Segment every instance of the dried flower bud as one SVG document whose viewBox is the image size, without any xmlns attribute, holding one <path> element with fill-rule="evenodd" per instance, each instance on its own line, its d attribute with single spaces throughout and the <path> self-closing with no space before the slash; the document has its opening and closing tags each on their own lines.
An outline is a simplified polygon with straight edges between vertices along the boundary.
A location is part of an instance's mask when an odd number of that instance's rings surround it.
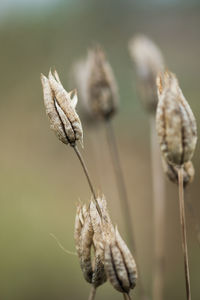
<svg viewBox="0 0 200 300">
<path fill-rule="evenodd" d="M 75 80 L 77 83 L 81 97 L 83 101 L 85 112 L 93 119 L 108 119 L 113 116 L 117 109 L 118 105 L 118 98 L 117 87 L 113 73 L 110 65 L 106 59 L 103 51 L 98 47 L 88 52 L 88 56 L 86 60 L 81 62 L 75 66 Z"/>
<path fill-rule="evenodd" d="M 178 170 L 177 166 L 173 165 L 169 163 L 163 158 L 162 157 L 162 162 L 164 171 L 168 178 L 168 179 L 174 183 L 178 184 Z M 193 181 L 195 173 L 194 167 L 191 161 L 187 161 L 189 162 L 184 163 L 183 168 L 183 183 L 184 187 L 185 187 Z"/>
<path fill-rule="evenodd" d="M 78 139 L 83 144 L 83 132 L 81 123 L 78 115 L 75 110 L 78 100 L 76 91 L 72 91 L 69 93 L 64 89 L 61 83 L 58 75 L 56 71 L 55 71 L 53 76 L 50 70 L 48 78 L 41 74 L 41 80 L 43 88 L 44 102 L 46 108 L 46 112 L 50 120 L 51 127 L 55 132 L 58 137 L 63 143 L 68 144 L 74 146 Z"/>
<path fill-rule="evenodd" d="M 160 50 L 150 39 L 143 35 L 138 35 L 130 41 L 129 48 L 130 54 L 132 58 L 136 65 L 136 69 L 138 78 L 138 87 L 141 99 L 146 108 L 150 111 L 155 111 L 157 106 L 158 99 L 157 95 L 156 82 L 156 77 L 159 71 L 163 71 L 164 67 L 164 60 L 162 54 Z"/>
<path fill-rule="evenodd" d="M 193 155 L 196 146 L 197 138 L 197 133 L 196 122 L 192 111 L 189 105 L 183 95 L 178 83 L 178 81 L 175 75 L 169 72 L 166 72 L 157 77 L 158 95 L 159 101 L 156 116 L 156 122 L 157 132 L 162 152 L 166 160 L 170 163 L 178 166 L 182 166 L 185 162 L 190 161 Z"/>
<path fill-rule="evenodd" d="M 105 268 L 108 278 L 115 289 L 123 293 L 129 293 L 129 291 L 135 287 L 137 278 L 137 270 L 135 262 L 128 248 L 125 243 L 122 239 L 116 227 L 115 233 L 115 237 L 111 241 L 107 241 L 105 245 Z"/>
</svg>

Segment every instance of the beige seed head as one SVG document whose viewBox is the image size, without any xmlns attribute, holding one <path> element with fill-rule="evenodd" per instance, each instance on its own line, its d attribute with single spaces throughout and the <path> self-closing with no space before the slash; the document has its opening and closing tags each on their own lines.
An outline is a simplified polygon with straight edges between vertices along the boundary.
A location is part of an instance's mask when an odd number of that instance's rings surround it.
<svg viewBox="0 0 200 300">
<path fill-rule="evenodd" d="M 177 166 L 173 165 L 169 163 L 163 158 L 162 157 L 162 162 L 164 171 L 168 178 L 168 179 L 174 183 L 178 184 L 178 170 Z M 193 181 L 195 173 L 194 167 L 192 162 L 191 161 L 187 161 L 189 162 L 184 163 L 183 168 L 183 181 L 184 187 L 185 187 L 191 183 Z"/>
<path fill-rule="evenodd" d="M 190 161 L 193 155 L 196 146 L 197 138 L 197 133 L 196 122 L 192 111 L 188 103 L 184 97 L 182 92 L 179 86 L 178 81 L 175 75 L 169 72 L 165 72 L 158 76 L 157 81 L 158 95 L 159 101 L 156 114 L 156 124 L 157 132 L 160 144 L 161 150 L 166 160 L 170 163 L 178 166 L 182 166 L 186 162 Z"/>
<path fill-rule="evenodd" d="M 75 145 L 76 141 L 83 143 L 83 132 L 81 122 L 78 115 L 75 110 L 78 100 L 76 91 L 72 91 L 68 93 L 63 87 L 61 83 L 58 75 L 56 71 L 52 74 L 50 70 L 48 78 L 41 74 L 41 79 L 43 90 L 44 102 L 47 114 L 49 118 L 52 130 L 54 130 L 56 134 L 61 141 L 66 144 Z"/>
<path fill-rule="evenodd" d="M 116 227 L 115 233 L 115 237 L 111 241 L 107 241 L 105 245 L 105 268 L 107 276 L 114 288 L 120 292 L 125 293 L 129 293 L 129 291 L 135 287 L 137 278 L 137 270 L 135 262 L 128 248 L 125 243 L 122 239 Z"/>
<path fill-rule="evenodd" d="M 156 77 L 159 71 L 163 71 L 164 67 L 164 60 L 162 54 L 160 50 L 150 39 L 143 35 L 138 35 L 132 39 L 129 44 L 129 50 L 131 57 L 136 65 L 136 69 L 138 80 L 138 88 L 140 95 L 142 101 L 145 107 L 151 112 L 155 112 L 157 105 L 158 99 L 157 95 L 156 82 Z"/>
<path fill-rule="evenodd" d="M 88 56 L 86 60 L 79 63 L 75 66 L 75 79 L 77 83 L 79 90 L 80 94 L 84 104 L 84 108 L 89 117 L 93 119 L 107 119 L 111 118 L 116 111 L 118 106 L 118 95 L 116 82 L 114 76 L 112 69 L 110 65 L 106 59 L 104 52 L 98 46 L 88 52 Z"/>
</svg>

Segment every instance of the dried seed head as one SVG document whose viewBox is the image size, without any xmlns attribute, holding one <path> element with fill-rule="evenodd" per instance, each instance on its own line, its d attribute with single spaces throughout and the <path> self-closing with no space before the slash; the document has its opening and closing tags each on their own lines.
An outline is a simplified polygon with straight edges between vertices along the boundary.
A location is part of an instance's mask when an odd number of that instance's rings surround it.
<svg viewBox="0 0 200 300">
<path fill-rule="evenodd" d="M 129 48 L 130 54 L 133 60 L 136 65 L 136 69 L 138 78 L 138 87 L 141 99 L 146 108 L 151 112 L 155 112 L 158 100 L 157 96 L 156 81 L 156 77 L 158 72 L 163 71 L 164 67 L 164 60 L 162 54 L 160 50 L 150 39 L 143 35 L 139 35 L 135 37 L 130 41 Z"/>
<path fill-rule="evenodd" d="M 68 93 L 63 87 L 61 83 L 58 75 L 56 71 L 52 74 L 50 70 L 48 78 L 41 74 L 41 80 L 43 88 L 44 102 L 46 108 L 46 112 L 50 120 L 51 127 L 55 132 L 58 137 L 63 143 L 68 144 L 74 146 L 77 140 L 83 143 L 83 132 L 81 123 L 78 115 L 75 110 L 78 100 L 76 91 L 72 91 Z"/>
<path fill-rule="evenodd" d="M 129 291 L 135 287 L 137 278 L 137 270 L 135 262 L 128 248 L 125 243 L 122 239 L 116 227 L 115 234 L 115 238 L 111 242 L 107 241 L 105 245 L 105 268 L 108 278 L 115 289 L 123 293 L 129 293 Z"/>
<path fill-rule="evenodd" d="M 193 155 L 196 146 L 197 138 L 197 133 L 196 122 L 192 111 L 188 103 L 184 97 L 178 83 L 178 81 L 175 75 L 169 72 L 165 72 L 158 76 L 157 81 L 159 103 L 158 104 L 156 116 L 156 122 L 157 132 L 162 152 L 166 160 L 170 163 L 178 166 L 182 166 L 186 162 L 190 161 Z"/>
<path fill-rule="evenodd" d="M 118 230 L 113 227 L 107 208 L 106 198 L 102 197 L 97 199 L 101 212 L 101 216 L 100 216 L 95 203 L 91 200 L 88 211 L 85 206 L 80 206 L 77 208 L 77 212 L 75 224 L 75 235 L 74 233 L 76 247 L 81 263 L 81 267 L 83 271 L 85 279 L 96 287 L 102 284 L 107 280 L 107 275 L 114 288 L 123 293 L 128 293 L 135 286 L 137 277 L 137 271 L 134 259 L 125 243 L 119 234 Z M 94 263 L 91 269 L 91 247 L 94 247 Z"/>
<path fill-rule="evenodd" d="M 106 59 L 103 51 L 98 47 L 96 47 L 88 52 L 88 56 L 86 60 L 81 62 L 76 65 L 75 70 L 75 79 L 77 83 L 80 93 L 82 99 L 84 104 L 85 112 L 88 114 L 89 118 L 95 119 L 108 119 L 113 116 L 117 109 L 118 105 L 118 98 L 117 87 L 113 73 L 110 65 Z"/>
<path fill-rule="evenodd" d="M 163 158 L 162 157 L 162 162 L 164 171 L 168 178 L 168 179 L 174 183 L 178 184 L 178 170 L 177 166 L 173 165 L 169 163 Z M 184 163 L 183 168 L 183 181 L 184 187 L 185 187 L 193 181 L 195 173 L 194 167 L 191 161 L 187 161 L 189 162 Z"/>
</svg>

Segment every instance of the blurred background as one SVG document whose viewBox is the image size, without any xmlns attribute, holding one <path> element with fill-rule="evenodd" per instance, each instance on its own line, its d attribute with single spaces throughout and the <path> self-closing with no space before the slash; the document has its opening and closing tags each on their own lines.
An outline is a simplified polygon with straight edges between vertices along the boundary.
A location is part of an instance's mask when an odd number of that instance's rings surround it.
<svg viewBox="0 0 200 300">
<path fill-rule="evenodd" d="M 120 96 L 120 111 L 114 121 L 131 208 L 137 245 L 138 258 L 146 291 L 151 294 L 153 260 L 153 234 L 151 172 L 149 140 L 149 119 L 137 96 L 135 72 L 127 48 L 128 42 L 135 33 L 144 33 L 154 40 L 162 50 L 169 68 L 177 74 L 183 91 L 193 110 L 199 127 L 200 119 L 200 106 L 199 102 L 200 88 L 199 76 L 200 64 L 199 54 L 200 50 L 200 1 L 162 0 L 109 0 L 94 1 L 68 0 L 63 1 L 55 0 L 0 0 L 0 67 L 1 71 L 0 94 L 1 151 L 0 162 L 0 300 L 28 300 L 35 299 L 42 300 L 87 299 L 90 287 L 83 279 L 77 256 L 67 254 L 61 250 L 50 234 L 54 234 L 66 249 L 75 252 L 73 236 L 75 212 L 78 200 L 89 201 L 90 193 L 81 168 L 72 150 L 61 143 L 50 130 L 43 103 L 40 73 L 47 74 L 50 67 L 56 67 L 67 90 L 72 89 L 70 75 L 73 64 L 78 59 L 85 56 L 88 48 L 98 42 L 102 45 L 113 68 L 119 88 Z M 118 195 L 106 140 L 104 126 L 92 129 L 83 121 L 84 135 L 84 156 L 98 190 L 106 195 L 113 222 L 117 223 L 122 236 L 127 239 L 120 208 Z M 177 190 L 176 186 L 166 180 L 167 190 L 166 217 L 166 232 L 165 299 L 185 299 L 182 250 L 181 250 Z M 200 250 L 197 241 L 192 217 L 187 211 L 187 219 L 191 281 L 193 300 L 200 300 L 199 272 L 200 266 Z M 187 190 L 186 195 L 192 204 L 196 215 L 200 219 L 199 189 L 200 171 L 199 145 L 197 145 L 194 160 L 196 172 L 195 180 Z M 107 283 L 99 288 L 96 299 L 121 299 L 121 295 Z M 133 293 L 133 298 L 137 299 L 137 289 Z"/>
</svg>

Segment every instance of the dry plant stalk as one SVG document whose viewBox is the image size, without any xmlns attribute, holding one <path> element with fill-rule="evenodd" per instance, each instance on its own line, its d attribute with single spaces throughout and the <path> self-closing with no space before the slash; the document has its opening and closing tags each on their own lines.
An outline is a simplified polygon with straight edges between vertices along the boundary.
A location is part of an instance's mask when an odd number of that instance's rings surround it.
<svg viewBox="0 0 200 300">
<path fill-rule="evenodd" d="M 137 81 L 137 87 L 140 98 L 145 108 L 149 114 L 150 128 L 151 153 L 153 196 L 154 242 L 154 263 L 153 286 L 153 300 L 159 300 L 163 299 L 164 277 L 164 258 L 165 254 L 164 247 L 165 219 L 165 188 L 161 162 L 158 158 L 160 157 L 160 150 L 157 141 L 157 137 L 155 125 L 155 113 L 158 101 L 157 93 L 156 80 L 157 73 L 164 69 L 164 60 L 160 49 L 147 37 L 143 35 L 137 35 L 129 42 L 129 49 L 130 55 L 136 67 Z"/>
<path fill-rule="evenodd" d="M 179 196 L 180 221 L 181 225 L 182 241 L 182 246 L 184 258 L 186 289 L 187 299 L 191 300 L 190 278 L 189 271 L 188 254 L 186 232 L 186 225 L 184 203 L 183 170 L 184 164 L 190 161 L 193 155 L 196 146 L 197 138 L 197 131 L 196 122 L 193 113 L 180 88 L 176 76 L 170 72 L 160 73 L 157 79 L 158 93 L 159 102 L 158 104 L 156 118 L 157 131 L 162 153 L 167 162 L 175 166 L 178 170 Z"/>
<path fill-rule="evenodd" d="M 75 223 L 75 235 L 74 233 L 76 247 L 79 258 L 82 271 L 87 282 L 91 283 L 93 287 L 91 291 L 91 299 L 94 299 L 95 291 L 97 287 L 105 282 L 107 278 L 108 278 L 114 288 L 124 294 L 129 295 L 130 289 L 135 288 L 137 277 L 137 271 L 135 262 L 128 248 L 122 239 L 117 229 L 113 227 L 110 217 L 108 213 L 106 201 L 104 197 L 97 199 L 101 212 L 100 216 L 93 201 L 91 201 L 88 210 L 85 205 L 82 206 L 78 205 Z M 94 251 L 94 264 L 92 264 L 91 251 L 92 247 Z"/>
</svg>

